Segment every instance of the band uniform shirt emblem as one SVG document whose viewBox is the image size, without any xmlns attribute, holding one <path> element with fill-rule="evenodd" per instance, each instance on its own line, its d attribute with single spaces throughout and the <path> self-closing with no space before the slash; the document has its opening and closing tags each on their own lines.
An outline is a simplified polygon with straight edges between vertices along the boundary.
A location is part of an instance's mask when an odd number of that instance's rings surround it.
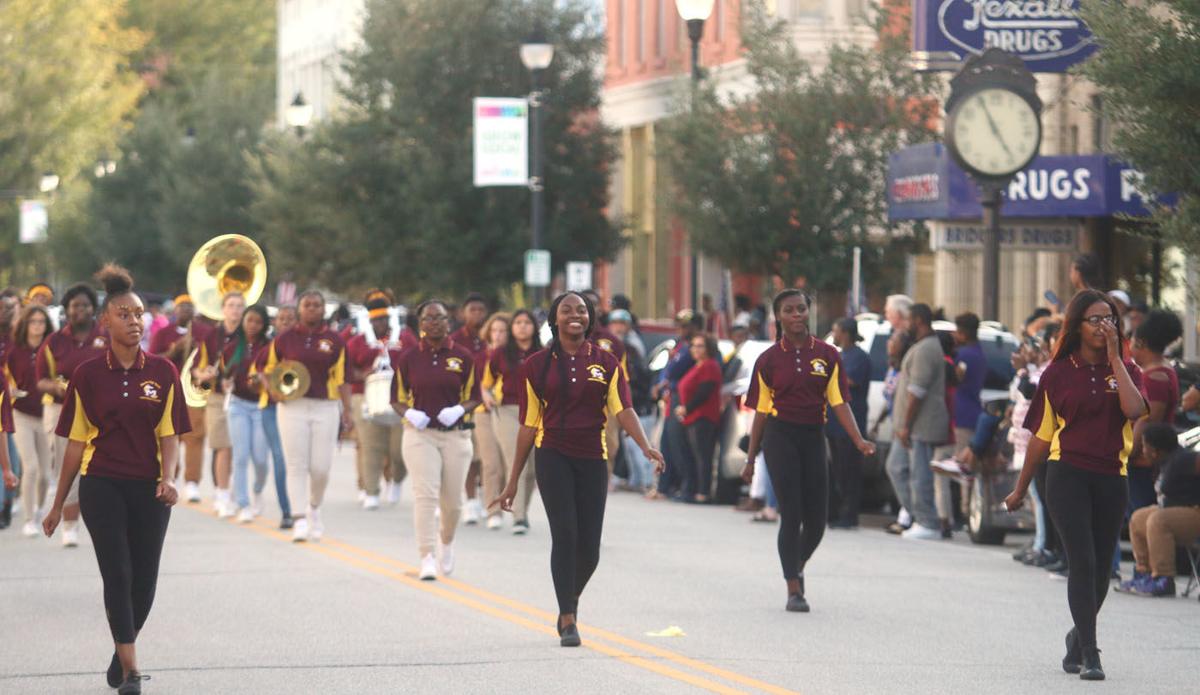
<svg viewBox="0 0 1200 695">
<path fill-rule="evenodd" d="M 140 383 L 142 391 L 141 399 L 157 403 L 161 402 L 160 392 L 162 386 L 156 382 L 151 380 L 147 380 Z"/>
<path fill-rule="evenodd" d="M 822 359 L 819 358 L 811 360 L 812 374 L 823 377 L 828 377 L 828 369 L 827 362 Z"/>
<path fill-rule="evenodd" d="M 461 373 L 463 370 L 463 362 L 461 358 L 457 357 L 450 357 L 446 359 L 446 371 Z"/>
<path fill-rule="evenodd" d="M 593 364 L 586 367 L 589 375 L 588 380 L 600 383 L 607 383 L 605 370 L 602 365 Z"/>
</svg>

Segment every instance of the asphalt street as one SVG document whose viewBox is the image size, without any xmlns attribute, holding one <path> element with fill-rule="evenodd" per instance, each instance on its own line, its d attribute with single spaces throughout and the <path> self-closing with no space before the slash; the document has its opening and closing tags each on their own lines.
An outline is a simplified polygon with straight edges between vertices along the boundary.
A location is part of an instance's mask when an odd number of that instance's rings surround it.
<svg viewBox="0 0 1200 695">
<path fill-rule="evenodd" d="M 352 447 L 340 449 L 324 514 L 328 534 L 322 542 L 297 545 L 279 530 L 272 485 L 267 487 L 267 515 L 251 526 L 215 519 L 208 504 L 177 507 L 168 534 L 156 605 L 138 644 L 147 693 L 688 693 L 1045 693 L 1113 692 L 1180 693 L 1200 691 L 1200 604 L 1194 599 L 1145 599 L 1111 593 L 1098 622 L 1108 683 L 1088 684 L 1061 672 L 1062 637 L 1070 625 L 1063 582 L 1013 562 L 1010 548 L 979 548 L 966 541 L 906 541 L 873 528 L 829 533 L 806 572 L 811 614 L 786 614 L 772 526 L 751 524 L 746 515 L 719 508 L 649 502 L 627 492 L 610 495 L 601 563 L 580 604 L 583 649 L 560 649 L 554 630 L 555 606 L 549 571 L 549 538 L 540 504 L 532 511 L 533 529 L 526 538 L 478 527 L 460 527 L 454 577 L 433 582 L 417 581 L 409 488 L 398 506 L 363 512 L 355 501 Z M 6 632 L 0 660 L 0 693 L 108 693 L 103 677 L 112 650 L 101 601 L 101 583 L 86 533 L 80 548 L 64 551 L 57 539 L 23 539 L 17 526 L 0 534 L 0 617 Z M 683 636 L 649 636 L 675 625 Z"/>
</svg>

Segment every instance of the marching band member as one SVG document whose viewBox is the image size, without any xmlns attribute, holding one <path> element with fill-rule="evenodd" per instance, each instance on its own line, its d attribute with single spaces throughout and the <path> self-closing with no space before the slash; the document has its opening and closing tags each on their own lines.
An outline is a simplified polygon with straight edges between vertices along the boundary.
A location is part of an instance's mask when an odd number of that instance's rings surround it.
<svg viewBox="0 0 1200 695">
<path fill-rule="evenodd" d="M 42 525 L 46 535 L 52 535 L 61 518 L 69 491 L 79 476 L 79 501 L 92 540 L 104 587 L 104 605 L 115 648 L 106 676 L 108 684 L 122 695 L 141 693 L 135 641 L 146 621 L 154 599 L 162 549 L 173 503 L 178 499 L 172 481 L 178 457 L 178 434 L 189 427 L 178 373 L 168 360 L 142 352 L 139 344 L 143 329 L 143 303 L 132 291 L 132 279 L 124 269 L 108 265 L 96 275 L 107 293 L 101 316 L 106 332 L 112 336 L 112 346 L 74 368 L 56 432 L 68 439 L 54 502 Z"/>
<path fill-rule="evenodd" d="M 508 313 L 498 312 L 491 315 L 483 324 L 480 335 L 488 345 L 485 361 L 476 371 L 481 381 L 481 399 L 483 403 L 475 416 L 475 441 L 479 447 L 476 453 L 481 462 L 482 495 L 485 500 L 495 499 L 505 486 L 507 472 L 501 446 L 496 433 L 495 418 L 498 396 L 494 389 L 498 385 L 489 379 L 489 365 L 491 356 L 505 347 L 509 333 L 511 318 Z M 487 528 L 498 531 L 502 526 L 502 512 L 498 508 L 487 512 Z"/>
<path fill-rule="evenodd" d="M 405 351 L 398 358 L 393 379 L 393 407 L 406 421 L 402 452 L 412 480 L 414 500 L 414 523 L 421 565 L 419 577 L 423 580 L 434 580 L 439 569 L 447 577 L 454 569 L 453 543 L 462 506 L 462 489 L 472 457 L 469 414 L 482 402 L 472 353 L 449 336 L 449 315 L 445 304 L 439 300 L 425 300 L 415 310 L 421 336 L 418 346 Z M 435 510 L 440 510 L 440 534 L 436 524 Z M 440 562 L 434 557 L 435 546 L 440 552 Z"/>
<path fill-rule="evenodd" d="M 381 475 L 389 482 L 388 502 L 398 501 L 399 487 L 405 475 L 405 470 L 401 452 L 403 431 L 402 426 L 381 425 L 366 419 L 363 412 L 365 397 L 365 378 L 383 365 L 393 365 L 401 350 L 416 345 L 416 339 L 407 330 L 394 337 L 391 332 L 390 317 L 391 296 L 383 290 L 371 290 L 367 295 L 365 303 L 370 323 L 370 330 L 356 335 L 348 342 L 346 350 L 350 368 L 348 374 L 351 391 L 351 413 L 358 442 L 356 454 L 360 486 L 365 494 L 361 504 L 366 511 L 379 508 Z"/>
<path fill-rule="evenodd" d="M 536 476 L 552 535 L 551 570 L 560 613 L 557 625 L 562 647 L 580 646 L 581 640 L 575 623 L 578 600 L 598 564 L 605 503 L 608 487 L 604 429 L 607 417 L 614 416 L 661 473 L 664 462 L 661 453 L 650 447 L 632 406 L 628 383 L 616 357 L 589 342 L 588 336 L 597 318 L 592 303 L 579 293 L 567 292 L 554 300 L 549 313 L 553 338 L 549 347 L 526 358 L 521 370 L 520 427 L 511 475 L 503 494 L 492 503 L 510 512 L 527 457 L 535 444 Z"/>
<path fill-rule="evenodd" d="M 199 351 L 191 373 L 195 383 L 208 383 L 211 387 L 205 412 L 205 428 L 210 446 L 214 453 L 214 473 L 216 488 L 215 505 L 219 518 L 228 518 L 235 514 L 230 488 L 232 449 L 228 426 L 225 385 L 229 370 L 245 356 L 239 353 L 238 331 L 245 308 L 245 297 L 239 292 L 228 292 L 221 300 L 222 322 L 206 334 L 199 344 Z"/>
<path fill-rule="evenodd" d="M 239 509 L 238 522 L 249 523 L 262 512 L 261 495 L 267 479 L 268 442 L 262 423 L 262 412 L 259 406 L 262 385 L 253 367 L 268 342 L 266 335 L 269 322 L 267 312 L 262 306 L 254 305 L 245 310 L 239 330 L 238 344 L 235 355 L 240 351 L 240 359 L 230 366 L 228 383 L 229 401 L 228 419 L 233 461 L 233 489 L 236 503 Z M 249 488 L 249 474 L 248 467 L 252 462 L 255 474 L 252 497 Z"/>
<path fill-rule="evenodd" d="M 49 306 L 53 304 L 54 294 L 53 290 L 48 284 L 39 282 L 34 284 L 26 291 L 25 298 L 26 302 L 30 304 L 38 304 L 44 307 Z"/>
<path fill-rule="evenodd" d="M 488 350 L 487 343 L 480 332 L 488 313 L 488 306 L 481 294 L 471 292 L 463 301 L 461 309 L 463 325 L 450 336 L 456 344 L 470 351 L 476 370 L 475 378 L 478 383 L 482 378 L 482 365 L 486 362 Z M 467 499 L 465 511 L 465 524 L 474 525 L 484 518 L 484 509 L 478 498 L 478 492 L 482 463 L 479 457 L 483 446 L 479 439 L 479 429 L 472 431 L 473 454 L 465 482 L 465 487 Z"/>
<path fill-rule="evenodd" d="M 306 366 L 311 378 L 308 390 L 302 397 L 280 403 L 278 407 L 278 423 L 288 471 L 288 497 L 293 507 L 293 541 L 319 540 L 325 532 L 320 510 L 328 483 L 335 446 L 339 435 L 339 422 L 343 431 L 353 431 L 349 388 L 345 381 L 345 347 L 339 334 L 324 323 L 325 301 L 320 291 L 308 290 L 299 297 L 299 322 L 295 327 L 276 336 L 268 348 L 263 374 L 268 375 L 282 360 L 295 360 Z"/>
<path fill-rule="evenodd" d="M 274 483 L 281 512 L 280 528 L 286 531 L 293 528 L 290 503 L 287 490 L 287 469 L 278 422 L 278 401 L 263 387 L 260 393 L 259 406 L 262 412 L 261 420 L 271 454 Z M 272 339 L 288 331 L 298 323 L 298 311 L 294 305 L 286 305 L 278 308 L 273 326 Z M 262 378 L 270 349 L 264 349 L 257 356 L 252 370 Z"/>
<path fill-rule="evenodd" d="M 508 335 L 502 346 L 492 350 L 483 377 L 481 395 L 489 410 L 491 424 L 503 456 L 502 464 L 511 470 L 516 451 L 517 436 L 520 428 L 519 402 L 522 385 L 519 372 L 526 358 L 541 349 L 535 316 L 525 308 L 514 313 L 508 325 Z M 513 504 L 513 535 L 523 535 L 529 530 L 528 508 L 536 483 L 534 466 L 527 456 L 521 479 L 517 483 L 517 489 Z"/>
<path fill-rule="evenodd" d="M 41 510 L 54 472 L 49 442 L 42 423 L 43 407 L 41 395 L 37 388 L 36 367 L 37 353 L 48 336 L 51 320 L 48 312 L 42 304 L 30 304 L 22 313 L 14 332 L 14 340 L 5 362 L 15 388 L 12 404 L 15 430 L 14 437 L 20 458 L 23 462 L 22 477 L 23 504 L 25 519 L 23 534 L 27 537 L 35 537 L 41 533 L 39 526 Z"/>
<path fill-rule="evenodd" d="M 55 434 L 70 378 L 77 366 L 94 357 L 102 356 L 109 347 L 107 336 L 95 318 L 98 301 L 95 291 L 88 285 L 80 283 L 67 289 L 62 300 L 65 308 L 66 326 L 50 335 L 38 352 L 35 368 L 38 389 L 43 395 L 43 428 L 47 435 L 55 475 L 59 477 L 67 445 L 67 437 Z M 65 548 L 78 546 L 77 524 L 79 517 L 78 482 L 74 482 L 69 490 L 64 490 L 63 525 L 62 542 Z"/>
<path fill-rule="evenodd" d="M 180 370 L 191 352 L 203 343 L 211 329 L 196 319 L 195 307 L 190 295 L 182 294 L 174 297 L 174 322 L 160 330 L 151 339 L 149 352 L 166 358 Z M 188 503 L 198 503 L 201 499 L 199 484 L 201 480 L 205 450 L 205 408 L 187 407 L 191 431 L 180 436 L 184 452 L 183 478 L 185 483 L 184 498 Z"/>
</svg>

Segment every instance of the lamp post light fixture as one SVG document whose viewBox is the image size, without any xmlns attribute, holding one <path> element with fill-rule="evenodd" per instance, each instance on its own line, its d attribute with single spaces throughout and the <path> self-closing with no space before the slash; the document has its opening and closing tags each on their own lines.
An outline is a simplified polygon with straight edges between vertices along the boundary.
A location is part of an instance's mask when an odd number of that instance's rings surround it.
<svg viewBox="0 0 1200 695">
<path fill-rule="evenodd" d="M 303 138 L 305 129 L 310 125 L 314 115 L 314 107 L 305 100 L 302 92 L 297 91 L 293 99 L 287 108 L 285 114 L 285 120 L 288 126 L 294 128 L 298 138 Z"/>
<path fill-rule="evenodd" d="M 531 72 L 531 91 L 528 98 L 531 126 L 530 131 L 530 173 L 529 186 L 531 193 L 531 226 L 532 230 L 531 249 L 540 250 L 544 243 L 545 224 L 544 195 L 544 150 L 542 130 L 542 103 L 543 93 L 540 86 L 540 74 L 551 65 L 555 50 L 554 45 L 548 42 L 540 26 L 520 47 L 520 58 L 525 67 Z M 542 304 L 544 288 L 534 286 L 531 290 L 532 305 L 539 308 Z"/>
<path fill-rule="evenodd" d="M 715 0 L 676 0 L 676 8 L 681 18 L 686 21 L 691 48 L 693 96 L 697 85 L 704 76 L 699 59 L 699 46 L 703 33 L 704 23 L 711 16 Z M 690 255 L 691 303 L 693 311 L 697 311 L 700 305 L 699 298 L 699 258 L 695 251 L 689 229 L 689 245 L 693 245 L 693 250 Z"/>
</svg>

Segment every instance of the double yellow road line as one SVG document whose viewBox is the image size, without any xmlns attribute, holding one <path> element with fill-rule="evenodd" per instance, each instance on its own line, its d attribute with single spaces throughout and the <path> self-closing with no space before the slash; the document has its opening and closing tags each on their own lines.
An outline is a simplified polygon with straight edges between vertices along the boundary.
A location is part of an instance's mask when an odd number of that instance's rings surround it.
<svg viewBox="0 0 1200 695">
<path fill-rule="evenodd" d="M 558 632 L 552 627 L 558 615 L 450 578 L 440 577 L 435 583 L 417 579 L 418 569 L 388 556 L 325 536 L 320 542 L 296 544 L 299 549 L 319 554 L 347 565 L 392 580 L 409 587 L 521 627 L 556 638 Z M 671 679 L 713 692 L 728 695 L 762 692 L 774 695 L 799 695 L 799 693 L 668 650 L 587 624 L 579 623 L 585 634 L 584 647 L 631 665 Z M 291 543 L 291 537 L 261 519 L 242 527 L 271 539 Z M 196 506 L 186 507 L 200 512 Z"/>
</svg>

